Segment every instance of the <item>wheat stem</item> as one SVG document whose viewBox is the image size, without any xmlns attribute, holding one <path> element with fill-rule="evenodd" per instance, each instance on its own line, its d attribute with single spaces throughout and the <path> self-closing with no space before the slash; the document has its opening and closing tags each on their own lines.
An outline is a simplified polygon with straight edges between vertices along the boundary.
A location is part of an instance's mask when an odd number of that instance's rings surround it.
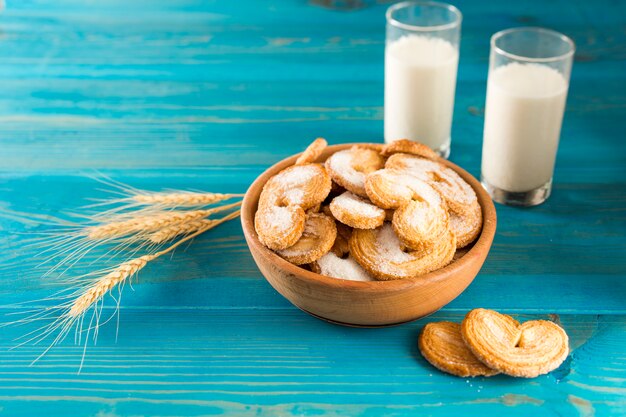
<svg viewBox="0 0 626 417">
<path fill-rule="evenodd" d="M 94 240 L 99 240 L 120 237 L 135 233 L 146 233 L 155 232 L 169 226 L 182 223 L 186 223 L 209 216 L 213 214 L 234 208 L 239 206 L 243 203 L 239 202 L 209 209 L 185 211 L 172 211 L 135 217 L 127 220 L 117 221 L 89 227 L 86 230 L 87 238 Z"/>
</svg>

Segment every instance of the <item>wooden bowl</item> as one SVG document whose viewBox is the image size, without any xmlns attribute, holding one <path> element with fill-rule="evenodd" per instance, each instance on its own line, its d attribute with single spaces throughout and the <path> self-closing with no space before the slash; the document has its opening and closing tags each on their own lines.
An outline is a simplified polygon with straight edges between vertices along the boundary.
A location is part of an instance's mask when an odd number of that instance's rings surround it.
<svg viewBox="0 0 626 417">
<path fill-rule="evenodd" d="M 417 319 L 435 312 L 458 296 L 475 278 L 487 257 L 496 229 L 496 212 L 493 202 L 477 180 L 467 172 L 449 161 L 441 159 L 442 163 L 456 171 L 475 191 L 482 209 L 484 221 L 481 235 L 468 251 L 446 267 L 415 278 L 387 281 L 359 282 L 328 277 L 301 268 L 286 261 L 260 243 L 254 227 L 254 217 L 262 188 L 269 178 L 294 163 L 298 155 L 294 155 L 275 164 L 258 177 L 245 194 L 241 211 L 241 218 L 244 235 L 253 257 L 262 274 L 277 291 L 300 309 L 319 318 L 345 325 L 374 327 L 398 324 Z M 329 146 L 318 160 L 323 161 L 335 152 L 351 147 L 353 144 Z"/>
</svg>

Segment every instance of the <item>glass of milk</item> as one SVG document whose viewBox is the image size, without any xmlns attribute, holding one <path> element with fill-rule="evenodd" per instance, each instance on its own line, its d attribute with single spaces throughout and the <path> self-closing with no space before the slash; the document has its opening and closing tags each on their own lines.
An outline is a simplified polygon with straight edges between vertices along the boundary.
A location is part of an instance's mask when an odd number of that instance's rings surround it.
<svg viewBox="0 0 626 417">
<path fill-rule="evenodd" d="M 384 132 L 385 142 L 389 143 L 399 139 L 408 139 L 421 142 L 431 147 L 443 157 L 449 157 L 451 139 L 450 135 L 453 111 L 459 51 L 460 32 L 462 17 L 461 12 L 455 7 L 449 4 L 426 1 L 406 1 L 391 6 L 386 13 L 387 23 L 385 57 L 385 81 Z"/>
<path fill-rule="evenodd" d="M 503 204 L 522 206 L 531 206 L 543 203 L 550 195 L 554 169 L 575 46 L 571 39 L 560 33 L 542 28 L 526 27 L 501 31 L 492 36 L 484 128 L 481 176 L 481 181 L 494 200 Z"/>
</svg>

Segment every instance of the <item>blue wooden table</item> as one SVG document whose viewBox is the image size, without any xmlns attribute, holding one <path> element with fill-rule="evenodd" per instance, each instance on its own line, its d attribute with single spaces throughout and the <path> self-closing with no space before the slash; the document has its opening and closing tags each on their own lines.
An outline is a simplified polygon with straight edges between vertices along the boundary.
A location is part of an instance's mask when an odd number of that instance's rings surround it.
<svg viewBox="0 0 626 417">
<path fill-rule="evenodd" d="M 392 328 L 357 329 L 334 326 L 303 314 L 278 295 L 260 275 L 247 249 L 238 222 L 229 223 L 196 240 L 193 245 L 149 266 L 123 297 L 117 342 L 115 323 L 102 327 L 96 347 L 89 346 L 81 374 L 77 373 L 83 350 L 68 340 L 30 368 L 29 364 L 42 350 L 38 345 L 9 350 L 29 327 L 0 328 L 0 416 L 148 416 L 413 416 L 418 415 L 611 416 L 626 415 L 626 143 L 624 139 L 626 64 L 625 3 L 616 1 L 458 1 L 464 16 L 451 160 L 479 176 L 489 37 L 498 30 L 519 25 L 540 25 L 571 35 L 578 45 L 557 164 L 553 197 L 544 205 L 529 210 L 498 206 L 498 231 L 491 253 L 475 282 L 457 299 L 430 318 Z M 131 185 L 150 190 L 173 188 L 242 192 L 269 164 L 299 151 L 317 135 L 333 143 L 382 140 L 383 118 L 384 5 L 369 1 L 358 10 L 342 10 L 302 0 L 242 1 L 162 0 L 10 0 L 0 19 L 0 211 L 0 311 L 5 322 L 28 307 L 21 303 L 44 298 L 60 288 L 44 278 L 25 244 L 46 220 L 107 195 L 90 176 L 96 170 Z M 560 322 L 571 336 L 571 355 L 560 369 L 530 381 L 505 377 L 462 379 L 436 372 L 416 351 L 416 338 L 423 325 L 430 320 L 460 320 L 469 308 L 492 308 L 525 319 L 541 317 Z M 25 223 L 16 212 L 37 215 Z"/>
</svg>

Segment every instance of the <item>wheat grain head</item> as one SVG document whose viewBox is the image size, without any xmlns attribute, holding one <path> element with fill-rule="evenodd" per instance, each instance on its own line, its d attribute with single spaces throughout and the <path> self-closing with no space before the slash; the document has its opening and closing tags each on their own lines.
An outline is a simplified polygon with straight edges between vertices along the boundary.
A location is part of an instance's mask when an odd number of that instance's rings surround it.
<svg viewBox="0 0 626 417">
<path fill-rule="evenodd" d="M 160 244 L 171 240 L 179 236 L 190 234 L 202 228 L 206 227 L 208 230 L 215 227 L 220 224 L 235 218 L 239 216 L 239 210 L 219 219 L 202 219 L 196 220 L 186 223 L 177 224 L 164 228 L 153 233 L 148 236 L 149 241 L 155 244 Z"/>
<path fill-rule="evenodd" d="M 155 258 L 155 255 L 146 255 L 127 261 L 121 264 L 115 269 L 104 276 L 97 281 L 75 300 L 68 313 L 68 316 L 75 318 L 81 315 L 93 304 L 99 300 L 112 289 L 145 267 L 147 263 Z"/>
<path fill-rule="evenodd" d="M 130 197 L 131 200 L 137 203 L 148 205 L 155 205 L 171 207 L 192 207 L 209 205 L 229 199 L 242 196 L 239 194 L 204 193 L 195 192 L 160 192 L 156 193 L 146 193 L 136 194 Z"/>
<path fill-rule="evenodd" d="M 85 230 L 86 234 L 89 239 L 98 240 L 116 238 L 138 233 L 149 233 L 158 231 L 170 226 L 179 224 L 188 223 L 211 215 L 219 212 L 224 211 L 240 206 L 242 202 L 238 202 L 226 205 L 209 209 L 184 211 L 170 211 L 149 215 L 139 216 L 125 220 L 111 222 L 89 227 Z"/>
</svg>

